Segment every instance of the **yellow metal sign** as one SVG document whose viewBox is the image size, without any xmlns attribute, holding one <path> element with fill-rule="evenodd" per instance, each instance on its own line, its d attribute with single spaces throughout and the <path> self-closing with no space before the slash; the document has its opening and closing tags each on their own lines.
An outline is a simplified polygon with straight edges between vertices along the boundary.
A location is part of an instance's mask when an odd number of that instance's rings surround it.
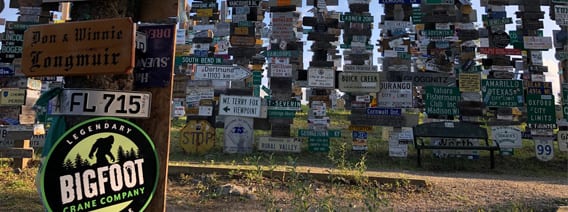
<svg viewBox="0 0 568 212">
<path fill-rule="evenodd" d="M 460 92 L 479 92 L 481 87 L 481 75 L 478 73 L 460 73 L 459 78 L 459 88 Z"/>
<path fill-rule="evenodd" d="M 360 126 L 350 125 L 348 128 L 348 130 L 355 131 L 368 131 L 366 132 L 372 131 L 372 126 Z"/>
<path fill-rule="evenodd" d="M 13 88 L 2 88 L 4 89 L 0 89 L 0 105 L 4 106 L 5 105 L 24 105 L 25 101 L 26 94 L 26 90 L 25 89 Z"/>
<path fill-rule="evenodd" d="M 213 148 L 215 141 L 215 128 L 210 125 L 208 121 L 204 120 L 190 120 L 186 125 L 180 132 L 181 139 L 180 140 L 180 145 L 186 153 L 195 154 L 203 154 L 209 151 Z"/>
<path fill-rule="evenodd" d="M 197 17 L 209 17 L 213 16 L 213 9 L 211 8 L 206 8 L 204 9 L 197 9 Z"/>
<path fill-rule="evenodd" d="M 134 66 L 135 26 L 130 18 L 117 18 L 115 19 L 105 19 L 90 21 L 83 21 L 58 24 L 44 25 L 32 25 L 25 31 L 24 36 L 22 64 L 22 72 L 27 76 L 60 76 L 106 74 L 121 74 L 130 73 Z"/>
</svg>

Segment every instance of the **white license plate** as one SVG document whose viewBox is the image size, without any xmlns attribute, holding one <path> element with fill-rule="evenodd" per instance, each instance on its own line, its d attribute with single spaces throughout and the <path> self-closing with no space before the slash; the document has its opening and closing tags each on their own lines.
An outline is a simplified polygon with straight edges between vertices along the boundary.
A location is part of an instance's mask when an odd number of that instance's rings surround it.
<svg viewBox="0 0 568 212">
<path fill-rule="evenodd" d="M 59 95 L 59 104 L 53 113 L 57 115 L 73 115 L 96 116 L 112 116 L 119 117 L 142 118 L 147 118 L 150 116 L 151 96 L 150 92 L 134 92 L 116 91 L 94 90 L 72 89 L 66 89 Z"/>
</svg>

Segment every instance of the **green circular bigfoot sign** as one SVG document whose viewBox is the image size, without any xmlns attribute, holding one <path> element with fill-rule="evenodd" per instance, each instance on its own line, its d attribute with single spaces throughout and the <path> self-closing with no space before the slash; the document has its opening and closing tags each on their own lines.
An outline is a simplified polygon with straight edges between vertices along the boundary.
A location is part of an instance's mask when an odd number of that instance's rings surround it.
<svg viewBox="0 0 568 212">
<path fill-rule="evenodd" d="M 149 203 L 157 186 L 158 174 L 158 157 L 152 141 L 146 133 L 137 126 L 130 122 L 122 119 L 110 117 L 103 117 L 87 120 L 75 126 L 59 138 L 43 163 L 40 178 L 40 185 L 43 203 L 48 211 L 93 211 L 97 210 L 106 211 L 143 211 Z"/>
</svg>

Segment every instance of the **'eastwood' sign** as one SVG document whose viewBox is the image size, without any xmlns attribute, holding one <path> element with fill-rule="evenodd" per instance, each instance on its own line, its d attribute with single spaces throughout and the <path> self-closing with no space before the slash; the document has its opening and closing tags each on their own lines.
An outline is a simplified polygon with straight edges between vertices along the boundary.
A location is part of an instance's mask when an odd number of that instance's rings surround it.
<svg viewBox="0 0 568 212">
<path fill-rule="evenodd" d="M 59 24 L 30 26 L 28 30 L 24 33 L 24 45 L 22 61 L 22 72 L 27 76 L 54 76 L 59 75 L 63 76 L 76 75 L 103 74 L 122 74 L 131 72 L 134 66 L 135 26 L 130 18 L 121 18 L 117 19 L 105 19 L 93 21 L 84 21 Z"/>
</svg>

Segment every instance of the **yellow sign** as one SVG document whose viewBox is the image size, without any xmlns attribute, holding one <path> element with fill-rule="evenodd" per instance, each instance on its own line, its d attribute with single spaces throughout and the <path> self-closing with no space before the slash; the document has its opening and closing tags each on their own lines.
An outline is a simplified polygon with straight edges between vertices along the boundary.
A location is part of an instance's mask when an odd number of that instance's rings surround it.
<svg viewBox="0 0 568 212">
<path fill-rule="evenodd" d="M 254 70 L 258 70 L 263 71 L 263 65 L 261 64 L 253 64 L 251 69 Z"/>
<path fill-rule="evenodd" d="M 26 91 L 25 89 L 13 88 L 4 88 L 0 89 L 0 105 L 4 106 L 5 105 L 24 105 L 25 103 Z"/>
<path fill-rule="evenodd" d="M 213 16 L 213 9 L 211 8 L 207 8 L 205 9 L 197 9 L 197 17 L 209 17 Z"/>
<path fill-rule="evenodd" d="M 478 92 L 480 91 L 481 83 L 481 75 L 478 73 L 460 73 L 459 78 L 459 88 L 460 92 Z"/>
<path fill-rule="evenodd" d="M 42 76 L 61 76 L 107 74 L 123 74 L 132 72 L 135 62 L 134 52 L 135 48 L 135 26 L 130 18 L 118 18 L 114 19 L 105 19 L 90 21 L 83 21 L 46 25 L 32 25 L 24 33 L 22 64 L 22 71 L 27 77 Z"/>
<path fill-rule="evenodd" d="M 248 27 L 235 27 L 234 30 L 234 35 L 245 35 L 245 36 L 249 35 L 249 32 Z"/>
<path fill-rule="evenodd" d="M 355 131 L 366 131 L 368 132 L 373 130 L 372 126 L 360 126 L 350 125 L 348 128 L 348 130 Z"/>
<path fill-rule="evenodd" d="M 190 120 L 186 125 L 180 132 L 181 139 L 180 140 L 180 145 L 186 153 L 195 154 L 203 154 L 207 152 L 213 148 L 215 141 L 215 128 L 210 125 L 208 121 L 204 120 Z"/>
</svg>

